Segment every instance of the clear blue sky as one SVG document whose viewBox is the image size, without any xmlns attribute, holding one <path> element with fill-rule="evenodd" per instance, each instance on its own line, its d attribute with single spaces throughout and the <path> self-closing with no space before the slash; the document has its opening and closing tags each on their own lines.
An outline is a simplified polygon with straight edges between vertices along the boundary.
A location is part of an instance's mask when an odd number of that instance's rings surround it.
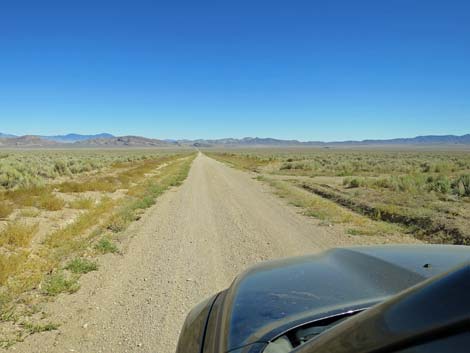
<svg viewBox="0 0 470 353">
<path fill-rule="evenodd" d="M 205 138 L 254 136 L 322 140 L 404 137 L 426 134 L 470 134 L 470 1 L 397 0 L 379 1 L 292 0 L 146 1 L 87 1 L 14 0 L 0 4 L 0 132 L 20 134 L 39 134 L 111 132 L 118 135 L 131 134 L 162 138 Z"/>
</svg>

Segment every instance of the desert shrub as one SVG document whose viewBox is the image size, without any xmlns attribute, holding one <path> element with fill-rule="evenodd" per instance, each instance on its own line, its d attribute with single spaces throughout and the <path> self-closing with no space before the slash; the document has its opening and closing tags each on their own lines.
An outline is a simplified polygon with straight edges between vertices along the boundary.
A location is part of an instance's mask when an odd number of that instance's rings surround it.
<svg viewBox="0 0 470 353">
<path fill-rule="evenodd" d="M 104 177 L 102 178 L 92 179 L 88 181 L 82 182 L 69 181 L 61 183 L 58 188 L 60 192 L 68 193 L 80 193 L 90 191 L 115 192 L 118 189 L 120 184 L 118 179 L 111 177 Z"/>
<path fill-rule="evenodd" d="M 446 162 L 437 162 L 433 167 L 433 171 L 436 173 L 447 173 L 455 171 L 455 167 L 452 163 Z"/>
<path fill-rule="evenodd" d="M 50 211 L 55 211 L 60 210 L 64 208 L 65 204 L 64 200 L 51 193 L 47 194 L 44 194 L 38 198 L 37 207 L 43 209 Z"/>
<path fill-rule="evenodd" d="M 392 187 L 392 183 L 390 178 L 378 178 L 372 182 L 372 186 L 379 188 L 387 188 L 391 189 Z"/>
<path fill-rule="evenodd" d="M 88 209 L 92 208 L 95 203 L 95 201 L 91 198 L 81 197 L 69 202 L 69 206 L 72 208 L 77 209 Z"/>
<path fill-rule="evenodd" d="M 445 194 L 449 193 L 451 190 L 451 182 L 448 177 L 441 175 L 440 175 L 436 177 L 429 177 L 427 180 L 428 188 L 431 192 L 432 191 L 440 193 Z"/>
<path fill-rule="evenodd" d="M 32 238 L 38 230 L 38 225 L 28 225 L 24 223 L 18 222 L 13 222 L 8 224 L 4 230 L 0 232 L 0 246 L 22 247 L 28 247 L 30 244 Z"/>
<path fill-rule="evenodd" d="M 349 184 L 349 187 L 353 188 L 357 188 L 357 187 L 361 186 L 361 182 L 359 181 L 360 180 L 355 178 L 351 180 Z"/>
<path fill-rule="evenodd" d="M 6 201 L 0 201 L 0 219 L 5 218 L 7 218 L 13 211 L 13 209 L 12 204 Z"/>
<path fill-rule="evenodd" d="M 452 188 L 458 195 L 463 196 L 470 196 L 470 174 L 464 174 L 457 178 L 452 184 Z"/>
<path fill-rule="evenodd" d="M 58 160 L 54 162 L 54 170 L 57 174 L 61 176 L 64 175 L 71 174 L 69 169 L 68 168 L 66 161 L 62 160 Z"/>
<path fill-rule="evenodd" d="M 76 278 L 67 278 L 62 271 L 49 275 L 44 281 L 42 285 L 42 289 L 45 295 L 54 296 L 63 293 L 74 293 L 79 289 L 79 285 Z"/>
<path fill-rule="evenodd" d="M 125 230 L 129 222 L 125 219 L 117 215 L 115 215 L 107 222 L 106 229 L 107 229 L 114 233 L 117 233 L 122 231 Z"/>
<path fill-rule="evenodd" d="M 98 265 L 96 263 L 86 259 L 81 258 L 77 258 L 69 262 L 65 268 L 66 269 L 76 274 L 82 274 L 97 270 L 98 269 Z"/>
<path fill-rule="evenodd" d="M 60 327 L 59 326 L 58 324 L 50 323 L 44 324 L 24 322 L 22 326 L 31 334 L 50 331 L 56 330 Z"/>
<path fill-rule="evenodd" d="M 20 211 L 20 215 L 21 217 L 34 218 L 40 215 L 40 211 L 38 209 L 34 208 L 27 208 Z"/>
<path fill-rule="evenodd" d="M 8 278 L 16 273 L 21 264 L 25 261 L 29 253 L 26 251 L 20 251 L 16 252 L 0 252 L 0 285 L 4 285 Z"/>
<path fill-rule="evenodd" d="M 356 178 L 345 178 L 343 181 L 343 185 L 349 188 L 357 188 L 365 185 L 365 180 Z"/>
<path fill-rule="evenodd" d="M 391 188 L 395 191 L 416 193 L 424 189 L 426 182 L 426 178 L 422 175 L 405 175 L 401 176 L 391 176 Z"/>
<path fill-rule="evenodd" d="M 117 246 L 108 239 L 107 238 L 103 238 L 95 245 L 95 249 L 101 253 L 103 254 L 110 253 L 116 253 L 119 251 L 118 250 Z"/>
<path fill-rule="evenodd" d="M 289 170 L 293 168 L 293 165 L 290 163 L 285 163 L 281 165 L 280 170 Z"/>
<path fill-rule="evenodd" d="M 45 195 L 49 195 L 51 191 L 49 188 L 42 186 L 29 186 L 31 187 L 20 188 L 13 190 L 9 190 L 5 192 L 5 198 L 12 202 L 16 205 L 20 206 L 27 207 L 35 206 L 37 199 Z"/>
</svg>

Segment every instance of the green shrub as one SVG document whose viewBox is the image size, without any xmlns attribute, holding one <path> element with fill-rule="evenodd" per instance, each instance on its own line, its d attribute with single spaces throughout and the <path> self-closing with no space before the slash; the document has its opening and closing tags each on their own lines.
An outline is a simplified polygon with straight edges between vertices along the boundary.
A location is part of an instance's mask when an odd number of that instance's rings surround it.
<svg viewBox="0 0 470 353">
<path fill-rule="evenodd" d="M 360 180 L 356 178 L 354 178 L 349 181 L 349 187 L 352 188 L 357 188 L 363 185 L 363 181 Z"/>
<path fill-rule="evenodd" d="M 291 170 L 293 167 L 291 163 L 285 163 L 281 165 L 280 170 Z"/>
<path fill-rule="evenodd" d="M 464 174 L 466 175 L 461 175 L 457 180 L 456 179 L 452 185 L 453 190 L 459 195 L 462 196 L 470 196 L 470 174 Z"/>
<path fill-rule="evenodd" d="M 444 194 L 450 193 L 451 189 L 451 181 L 445 176 L 439 175 L 441 176 L 435 177 L 429 177 L 427 181 L 429 190 L 432 191 Z"/>
<path fill-rule="evenodd" d="M 68 279 L 63 272 L 58 272 L 48 276 L 44 281 L 42 287 L 44 294 L 51 296 L 57 295 L 61 293 L 74 293 L 79 289 L 79 285 L 76 278 L 72 278 Z"/>
<path fill-rule="evenodd" d="M 84 274 L 93 271 L 97 271 L 98 267 L 97 263 L 91 261 L 86 259 L 81 258 L 77 258 L 69 262 L 65 268 L 66 269 L 76 274 Z"/>
<path fill-rule="evenodd" d="M 60 325 L 52 323 L 44 324 L 35 324 L 26 322 L 21 325 L 31 334 L 42 332 L 57 330 L 59 326 Z"/>
<path fill-rule="evenodd" d="M 119 251 L 118 250 L 117 246 L 110 241 L 110 240 L 106 238 L 102 238 L 95 246 L 95 249 L 101 253 L 103 254 L 110 253 L 116 253 Z"/>
</svg>

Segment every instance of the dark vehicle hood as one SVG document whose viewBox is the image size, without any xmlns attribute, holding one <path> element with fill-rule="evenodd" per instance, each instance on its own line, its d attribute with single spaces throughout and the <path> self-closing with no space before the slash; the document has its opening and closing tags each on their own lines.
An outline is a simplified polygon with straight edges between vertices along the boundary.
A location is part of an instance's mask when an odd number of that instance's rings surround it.
<svg viewBox="0 0 470 353">
<path fill-rule="evenodd" d="M 365 309 L 395 294 L 428 278 L 447 271 L 461 263 L 470 260 L 470 248 L 462 246 L 428 245 L 411 245 L 407 246 L 379 246 L 336 249 L 314 255 L 269 262 L 256 266 L 239 276 L 227 290 L 221 294 L 215 303 L 211 315 L 217 323 L 219 335 L 212 337 L 208 331 L 208 340 L 217 340 L 221 351 L 228 351 L 259 342 L 266 342 L 294 325 L 353 310 Z"/>
</svg>

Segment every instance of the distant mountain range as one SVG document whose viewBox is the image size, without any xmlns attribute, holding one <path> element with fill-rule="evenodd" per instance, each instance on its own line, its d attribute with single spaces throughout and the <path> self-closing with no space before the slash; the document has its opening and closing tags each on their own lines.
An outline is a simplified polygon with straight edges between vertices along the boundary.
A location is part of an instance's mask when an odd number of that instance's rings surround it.
<svg viewBox="0 0 470 353">
<path fill-rule="evenodd" d="M 72 133 L 65 135 L 44 136 L 40 136 L 41 138 L 52 141 L 67 143 L 72 143 L 80 141 L 84 141 L 93 139 L 110 138 L 114 138 L 115 136 L 111 134 L 107 133 L 103 133 L 92 135 L 84 135 Z"/>
<path fill-rule="evenodd" d="M 303 146 L 348 146 L 371 145 L 453 145 L 457 144 L 470 145 L 470 134 L 460 136 L 450 135 L 436 135 L 420 136 L 412 138 L 402 138 L 378 140 L 344 141 L 327 142 L 319 141 L 311 141 L 303 142 L 296 140 L 285 140 L 270 138 L 247 137 L 242 139 L 228 138 L 212 140 L 207 140 L 203 139 L 197 140 L 179 140 L 179 144 L 192 144 L 199 147 L 222 146 Z"/>
<path fill-rule="evenodd" d="M 27 135 L 18 137 L 10 135 L 2 134 L 0 137 L 0 147 L 168 147 L 177 146 L 180 144 L 175 141 L 165 141 L 136 136 L 126 136 L 116 137 L 110 134 L 88 135 L 81 135 L 73 134 L 57 136 L 39 136 Z"/>
<path fill-rule="evenodd" d="M 74 143 L 74 145 L 91 146 L 116 147 L 121 146 L 126 147 L 158 147 L 179 146 L 178 142 L 174 141 L 167 141 L 136 136 L 123 136 L 119 137 L 103 138 L 90 139 L 79 142 Z"/>
<path fill-rule="evenodd" d="M 211 139 L 183 140 L 173 140 L 169 139 L 163 140 L 148 138 L 137 136 L 125 136 L 117 137 L 111 134 L 105 133 L 93 135 L 87 135 L 73 134 L 50 136 L 36 136 L 30 135 L 20 136 L 16 136 L 8 134 L 0 133 L 0 147 L 51 147 L 55 146 L 76 147 L 161 147 L 190 146 L 203 148 L 218 147 L 306 147 L 310 146 L 314 147 L 355 146 L 377 146 L 410 145 L 414 146 L 421 145 L 470 145 L 470 134 L 460 136 L 452 135 L 434 135 L 420 136 L 412 138 L 402 138 L 378 140 L 344 141 L 329 142 L 315 141 L 310 141 L 304 142 L 296 140 L 286 140 L 271 138 L 247 137 L 239 139 L 235 138 Z"/>
<path fill-rule="evenodd" d="M 36 136 L 46 140 L 53 141 L 61 143 L 72 143 L 80 141 L 84 141 L 92 139 L 107 138 L 112 138 L 116 136 L 108 133 L 103 133 L 92 135 L 84 135 L 71 133 L 64 135 L 60 135 L 44 136 L 40 135 Z M 16 135 L 0 133 L 0 138 L 16 138 L 21 137 Z M 24 135 L 27 136 L 33 136 L 31 135 Z"/>
</svg>

